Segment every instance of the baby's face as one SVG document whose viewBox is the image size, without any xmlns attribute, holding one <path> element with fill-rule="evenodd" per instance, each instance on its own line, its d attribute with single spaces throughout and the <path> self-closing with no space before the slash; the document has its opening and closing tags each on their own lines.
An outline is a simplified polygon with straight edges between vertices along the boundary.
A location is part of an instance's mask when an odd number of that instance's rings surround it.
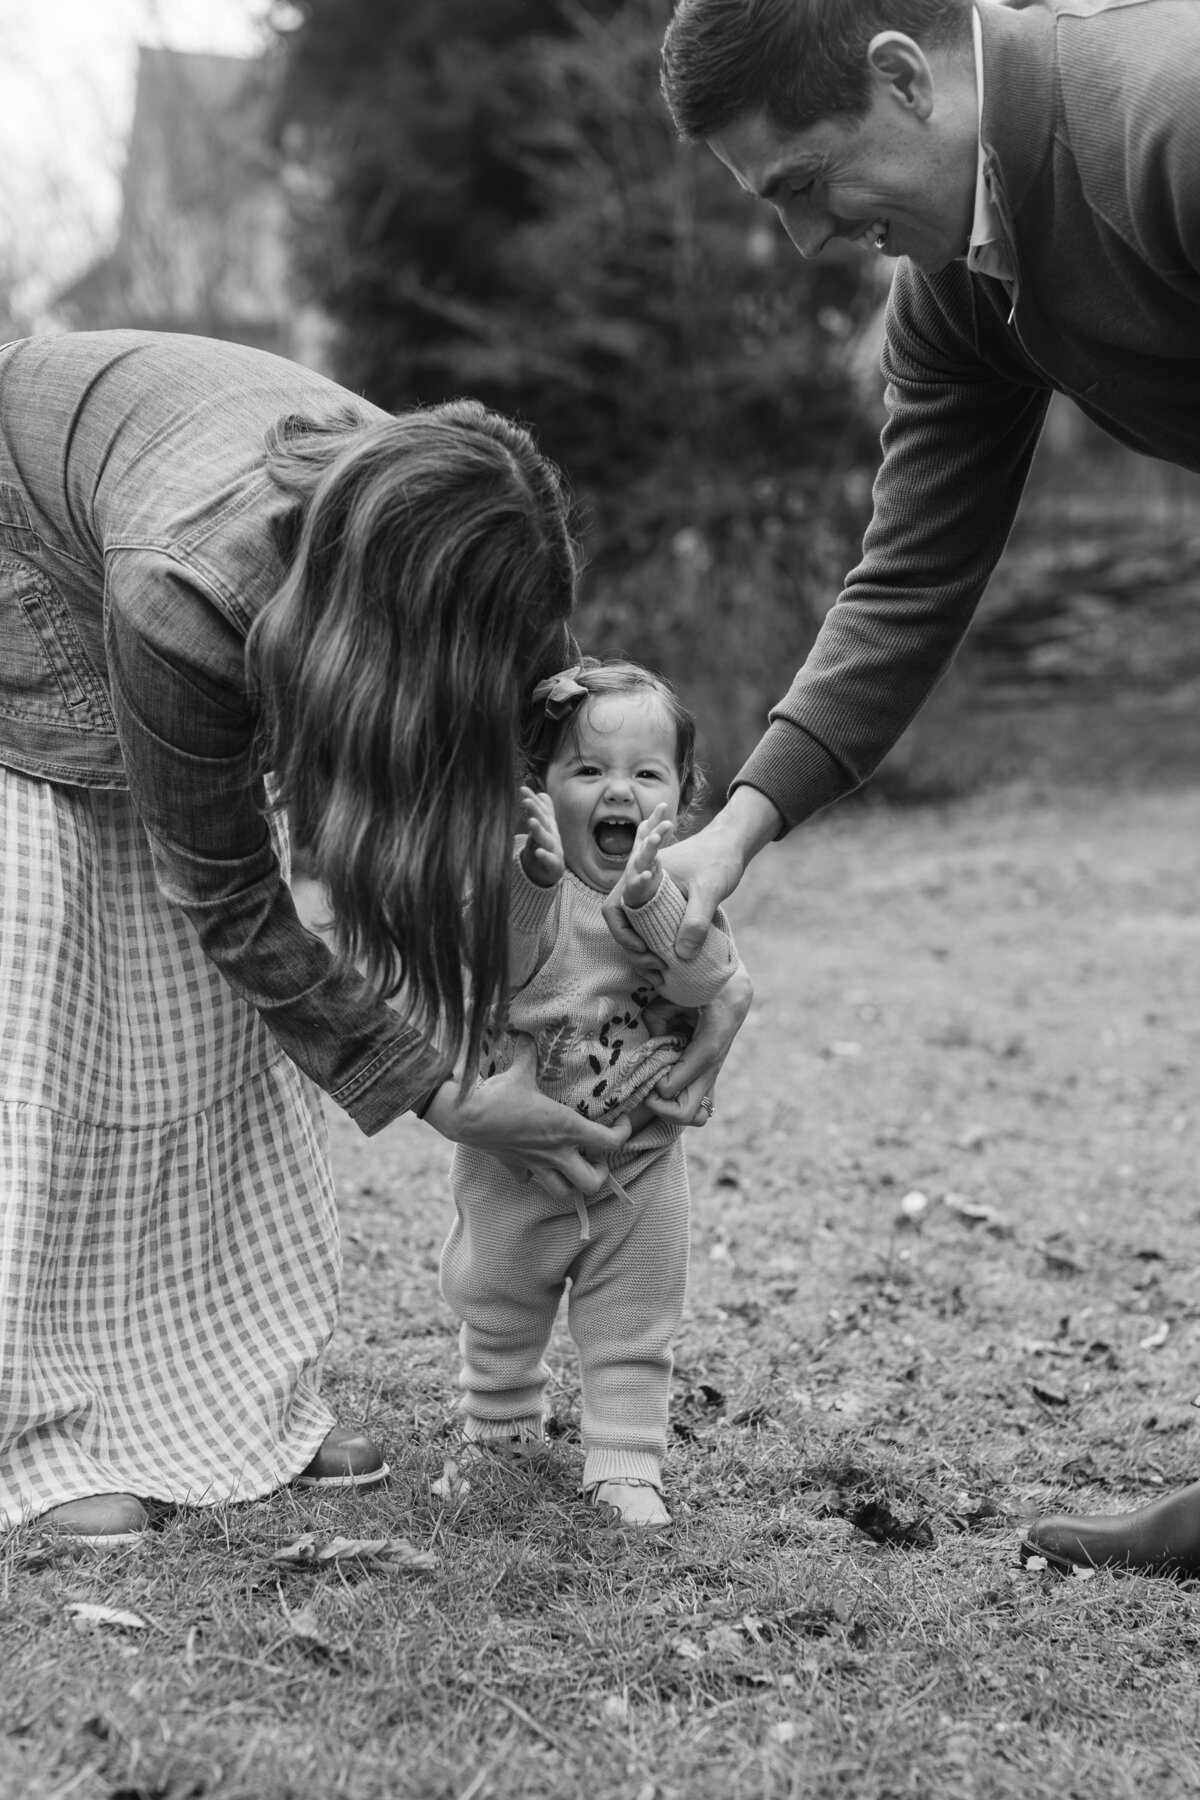
<svg viewBox="0 0 1200 1800">
<path fill-rule="evenodd" d="M 567 866 L 581 881 L 606 894 L 617 884 L 628 860 L 638 824 L 663 802 L 672 821 L 677 817 L 680 801 L 680 783 L 676 765 L 676 726 L 659 699 L 650 691 L 597 697 L 585 702 L 545 774 L 545 787 L 553 802 Z"/>
</svg>

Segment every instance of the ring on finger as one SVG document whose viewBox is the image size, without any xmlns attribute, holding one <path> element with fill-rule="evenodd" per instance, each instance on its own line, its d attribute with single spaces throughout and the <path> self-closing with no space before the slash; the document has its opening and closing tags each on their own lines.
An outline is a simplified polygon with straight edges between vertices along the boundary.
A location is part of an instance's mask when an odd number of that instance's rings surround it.
<svg viewBox="0 0 1200 1800">
<path fill-rule="evenodd" d="M 701 1098 L 700 1104 L 705 1110 L 708 1118 L 711 1119 L 715 1114 L 715 1105 L 713 1097 L 710 1093 Z"/>
</svg>

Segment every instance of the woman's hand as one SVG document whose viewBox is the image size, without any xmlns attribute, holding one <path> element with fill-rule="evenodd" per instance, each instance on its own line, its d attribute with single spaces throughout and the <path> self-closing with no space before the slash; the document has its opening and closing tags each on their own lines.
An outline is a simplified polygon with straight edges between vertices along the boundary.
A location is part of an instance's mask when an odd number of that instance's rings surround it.
<svg viewBox="0 0 1200 1800">
<path fill-rule="evenodd" d="M 596 1123 L 540 1093 L 536 1086 L 537 1052 L 533 1039 L 518 1036 L 512 1067 L 483 1083 L 466 1088 L 451 1080 L 442 1086 L 427 1109 L 424 1119 L 446 1138 L 485 1151 L 514 1171 L 523 1180 L 531 1180 L 557 1200 L 572 1201 L 578 1192 L 590 1197 L 601 1191 L 607 1176 L 607 1162 L 630 1136 L 629 1119 L 621 1118 L 612 1128 Z"/>
<path fill-rule="evenodd" d="M 643 1104 L 658 1115 L 684 1125 L 704 1126 L 713 1115 L 715 1082 L 735 1038 L 748 1013 L 753 997 L 753 983 L 742 962 L 714 1000 L 699 1010 L 697 1030 L 679 1060 L 645 1098 Z"/>
</svg>

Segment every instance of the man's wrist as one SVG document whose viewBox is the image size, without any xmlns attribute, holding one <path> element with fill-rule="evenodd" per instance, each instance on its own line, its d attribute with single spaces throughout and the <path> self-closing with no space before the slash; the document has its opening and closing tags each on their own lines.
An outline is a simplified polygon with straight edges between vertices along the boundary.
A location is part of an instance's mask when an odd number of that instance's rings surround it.
<svg viewBox="0 0 1200 1800">
<path fill-rule="evenodd" d="M 785 826 L 785 820 L 776 805 L 760 790 L 744 784 L 734 790 L 723 808 L 710 823 L 708 830 L 726 843 L 740 860 L 743 868 L 768 844 L 778 838 Z"/>
</svg>

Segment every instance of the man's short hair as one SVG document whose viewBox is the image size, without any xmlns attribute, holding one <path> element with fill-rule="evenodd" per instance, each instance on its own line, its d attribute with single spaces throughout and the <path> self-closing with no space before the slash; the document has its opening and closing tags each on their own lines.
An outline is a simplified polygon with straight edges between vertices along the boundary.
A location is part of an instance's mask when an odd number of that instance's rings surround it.
<svg viewBox="0 0 1200 1800">
<path fill-rule="evenodd" d="M 662 90 L 680 136 L 688 140 L 710 139 L 744 116 L 762 113 L 780 131 L 795 132 L 831 115 L 860 118 L 869 110 L 870 88 L 867 48 L 874 35 L 890 28 L 907 34 L 927 50 L 965 41 L 970 32 L 971 0 L 679 0 L 664 40 L 661 61 Z"/>
</svg>

